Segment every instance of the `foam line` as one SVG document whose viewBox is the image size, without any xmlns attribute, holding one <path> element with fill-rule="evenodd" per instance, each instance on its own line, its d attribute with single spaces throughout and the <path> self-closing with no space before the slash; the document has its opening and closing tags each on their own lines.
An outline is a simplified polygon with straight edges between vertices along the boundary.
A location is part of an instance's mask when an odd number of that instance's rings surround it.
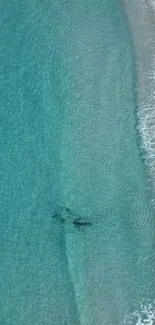
<svg viewBox="0 0 155 325">
<path fill-rule="evenodd" d="M 141 136 L 142 140 L 142 147 L 145 152 L 145 162 L 150 175 L 151 175 L 151 180 L 154 190 L 155 188 L 155 120 L 155 50 L 155 35 L 154 31 L 155 21 L 155 1 L 140 0 L 142 1 L 136 0 L 123 0 L 128 17 L 129 21 L 134 44 L 136 57 L 137 75 L 137 107 L 138 126 L 137 128 Z"/>
</svg>

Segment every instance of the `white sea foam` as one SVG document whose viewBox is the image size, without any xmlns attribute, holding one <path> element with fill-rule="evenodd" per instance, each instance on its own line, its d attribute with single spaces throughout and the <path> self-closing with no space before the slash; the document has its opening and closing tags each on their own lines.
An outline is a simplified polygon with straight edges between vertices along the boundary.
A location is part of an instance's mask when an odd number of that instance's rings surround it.
<svg viewBox="0 0 155 325">
<path fill-rule="evenodd" d="M 138 128 L 142 141 L 142 146 L 144 149 L 145 162 L 150 175 L 151 175 L 152 184 L 155 190 L 155 34 L 154 30 L 155 22 L 155 0 L 150 1 L 148 0 L 123 0 L 127 13 L 129 20 L 131 31 L 133 38 L 133 42 L 135 49 L 136 60 L 137 70 L 137 105 Z"/>
<path fill-rule="evenodd" d="M 146 91 L 146 97 L 139 105 L 137 113 L 139 125 L 138 124 L 138 129 L 142 138 L 143 142 L 142 146 L 146 152 L 145 159 L 146 164 L 153 177 L 155 177 L 155 64 L 148 72 L 146 75 L 147 76 L 143 75 L 143 79 L 146 78 L 146 83 L 149 84 L 146 89 L 143 90 Z"/>
<path fill-rule="evenodd" d="M 124 320 L 124 324 L 129 325 L 154 325 L 155 323 L 155 300 L 151 300 L 144 302 L 140 302 L 138 306 L 130 315 L 126 316 Z"/>
</svg>

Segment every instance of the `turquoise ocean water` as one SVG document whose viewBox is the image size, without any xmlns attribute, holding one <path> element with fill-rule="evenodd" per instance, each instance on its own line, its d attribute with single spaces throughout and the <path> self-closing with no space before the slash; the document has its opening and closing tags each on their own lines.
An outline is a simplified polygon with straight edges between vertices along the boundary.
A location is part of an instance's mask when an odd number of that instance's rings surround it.
<svg viewBox="0 0 155 325">
<path fill-rule="evenodd" d="M 1 105 L 0 124 L 0 170 L 1 176 L 0 201 L 0 324 L 9 325 L 51 324 L 58 325 L 104 325 L 145 324 L 146 317 L 151 317 L 155 296 L 154 268 L 155 264 L 154 214 L 151 202 L 151 194 L 148 188 L 146 168 L 141 156 L 141 151 L 136 128 L 136 115 L 137 103 L 135 90 L 135 54 L 127 18 L 120 3 L 113 0 L 95 1 L 24 1 L 16 2 L 12 0 L 8 3 L 1 0 L 0 39 L 0 101 Z M 89 227 L 75 227 L 72 222 L 76 215 L 93 224 Z M 66 221 L 64 223 L 51 217 L 58 211 Z"/>
</svg>

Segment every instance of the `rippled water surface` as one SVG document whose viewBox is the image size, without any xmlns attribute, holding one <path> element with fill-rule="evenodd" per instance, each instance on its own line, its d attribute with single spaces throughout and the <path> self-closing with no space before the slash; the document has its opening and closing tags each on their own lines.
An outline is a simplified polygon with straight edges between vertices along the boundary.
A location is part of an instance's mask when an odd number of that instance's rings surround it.
<svg viewBox="0 0 155 325">
<path fill-rule="evenodd" d="M 94 325 L 153 324 L 155 291 L 154 274 L 155 261 L 154 214 L 147 179 L 148 175 L 145 163 L 141 156 L 141 142 L 145 140 L 140 132 L 141 141 L 137 132 L 139 121 L 137 117 L 137 94 L 136 53 L 132 31 L 122 5 L 117 0 L 53 1 L 20 1 L 20 3 L 12 1 L 1 1 L 0 40 L 0 101 L 1 105 L 0 128 L 1 147 L 0 174 L 1 179 L 0 196 L 0 293 L 0 324 L 41 325 Z"/>
</svg>

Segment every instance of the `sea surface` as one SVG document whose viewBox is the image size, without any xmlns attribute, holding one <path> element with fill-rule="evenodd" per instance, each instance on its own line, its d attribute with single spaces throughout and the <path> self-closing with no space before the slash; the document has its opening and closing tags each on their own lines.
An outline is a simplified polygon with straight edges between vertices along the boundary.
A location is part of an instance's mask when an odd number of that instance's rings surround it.
<svg viewBox="0 0 155 325">
<path fill-rule="evenodd" d="M 152 55 L 153 51 L 154 13 L 154 4 L 148 1 L 139 1 L 95 0 L 50 0 L 18 0 L 0 1 L 0 211 L 0 325 L 7 325 L 138 325 L 155 324 L 155 256 L 154 183 L 155 157 L 153 132 L 155 116 L 153 102 L 153 87 L 154 77 Z M 151 97 L 151 105 L 146 105 Z M 143 118 L 147 110 L 147 119 Z M 143 129 L 143 120 L 147 122 Z"/>
</svg>

